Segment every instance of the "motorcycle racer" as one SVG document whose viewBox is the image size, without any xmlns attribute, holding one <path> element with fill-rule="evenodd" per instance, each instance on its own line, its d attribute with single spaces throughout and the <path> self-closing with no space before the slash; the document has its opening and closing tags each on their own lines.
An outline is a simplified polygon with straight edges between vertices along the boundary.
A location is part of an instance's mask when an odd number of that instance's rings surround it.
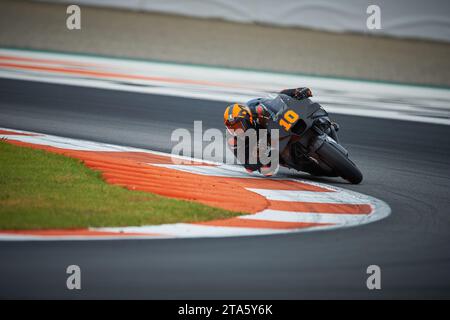
<svg viewBox="0 0 450 320">
<path fill-rule="evenodd" d="M 258 135 L 259 129 L 267 129 L 267 123 L 270 118 L 274 119 L 274 115 L 280 110 L 272 110 L 269 102 L 273 99 L 265 98 L 257 98 L 248 101 L 246 104 L 241 104 L 235 103 L 227 106 L 224 113 L 224 123 L 231 136 L 227 141 L 229 147 L 237 158 L 238 139 L 242 139 L 244 133 L 250 129 L 254 129 Z M 245 168 L 249 173 L 257 171 L 266 176 L 270 176 L 274 174 L 273 168 L 267 165 L 263 165 L 258 161 L 255 165 L 248 162 L 250 153 L 260 152 L 257 145 L 251 150 L 249 144 L 245 142 L 245 161 L 243 164 Z M 310 89 L 306 87 L 299 87 L 301 88 L 286 89 L 279 92 L 279 94 L 283 94 L 298 100 L 306 99 L 312 97 L 312 93 Z M 307 166 L 303 170 L 315 174 L 320 174 L 315 167 Z M 332 123 L 336 132 L 338 129 L 337 124 Z"/>
<path fill-rule="evenodd" d="M 226 107 L 224 114 L 224 123 L 227 129 L 232 136 L 227 142 L 230 148 L 236 155 L 237 151 L 237 140 L 240 134 L 236 134 L 241 130 L 244 132 L 251 128 L 255 129 L 257 133 L 259 129 L 266 129 L 267 120 L 278 110 L 271 110 L 263 103 L 270 99 L 264 98 L 257 98 L 249 101 L 245 104 L 239 104 L 235 103 Z M 306 98 L 312 97 L 312 93 L 310 89 L 302 86 L 301 88 L 287 89 L 280 91 L 279 94 L 284 94 L 299 100 Z M 260 163 L 254 164 L 250 164 L 246 161 L 244 166 L 248 172 L 258 171 L 266 175 L 272 175 L 273 172 L 267 172 L 268 166 L 263 165 Z M 246 160 L 248 157 L 248 153 L 253 151 L 251 150 L 246 150 Z"/>
</svg>

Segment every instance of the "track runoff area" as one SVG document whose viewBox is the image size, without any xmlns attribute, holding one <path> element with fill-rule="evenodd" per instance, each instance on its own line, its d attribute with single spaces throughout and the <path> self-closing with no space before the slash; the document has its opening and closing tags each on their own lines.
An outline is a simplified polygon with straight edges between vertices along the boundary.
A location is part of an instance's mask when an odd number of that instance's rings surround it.
<svg viewBox="0 0 450 320">
<path fill-rule="evenodd" d="M 35 132 L 19 131 L 12 128 L 0 128 L 0 137 L 11 143 L 46 150 L 80 159 L 89 167 L 101 171 L 106 182 L 123 186 L 129 189 L 147 191 L 161 195 L 200 202 L 212 206 L 241 211 L 246 214 L 231 219 L 210 221 L 199 223 L 182 223 L 148 226 L 133 226 L 117 228 L 95 228 L 79 230 L 56 230 L 0 231 L 0 239 L 5 240 L 101 239 L 211 237 L 244 236 L 319 230 L 355 226 L 376 221 L 390 215 L 389 204 L 370 196 L 332 186 L 291 178 L 280 173 L 274 177 L 270 178 L 247 174 L 241 167 L 195 158 L 176 161 L 177 156 L 153 151 L 47 135 Z M 212 100 L 244 102 L 254 97 L 271 95 L 283 88 L 294 87 L 306 83 L 313 88 L 318 102 L 326 104 L 328 112 L 392 119 L 449 125 L 450 90 L 445 89 L 284 74 L 134 60 L 22 50 L 0 49 L 0 77 L 5 78 L 90 87 L 115 90 Z M 229 192 L 242 195 L 241 200 L 230 202 Z"/>
</svg>

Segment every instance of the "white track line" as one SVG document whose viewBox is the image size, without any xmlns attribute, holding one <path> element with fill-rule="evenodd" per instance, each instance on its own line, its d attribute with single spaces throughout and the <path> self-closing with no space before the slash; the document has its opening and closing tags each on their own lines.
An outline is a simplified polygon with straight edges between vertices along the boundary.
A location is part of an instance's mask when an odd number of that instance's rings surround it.
<svg viewBox="0 0 450 320">
<path fill-rule="evenodd" d="M 359 214 L 343 214 L 323 213 L 301 212 L 291 212 L 267 209 L 263 211 L 255 214 L 241 216 L 238 218 L 243 219 L 263 220 L 272 221 L 289 222 L 302 223 L 315 223 L 338 224 L 346 225 L 349 224 L 361 223 L 363 220 L 367 219 L 367 215 Z"/>
<path fill-rule="evenodd" d="M 175 224 L 170 224 L 151 226 L 130 227 L 116 228 L 96 228 L 95 231 L 117 232 L 130 233 L 139 233 L 160 234 L 177 237 L 213 237 L 234 236 L 257 235 L 270 234 L 283 232 L 285 230 L 272 229 L 236 227 L 224 227 L 201 225 L 185 223 L 177 223 Z"/>
<path fill-rule="evenodd" d="M 0 55 L 11 56 L 5 62 L 15 66 L 0 66 L 0 77 L 15 79 L 125 91 L 212 100 L 244 102 L 258 96 L 267 96 L 283 88 L 303 86 L 310 86 L 316 94 L 318 103 L 323 103 L 326 109 L 331 113 L 422 122 L 446 125 L 450 125 L 450 90 L 445 88 L 436 88 L 331 78 L 245 70 L 165 63 L 114 58 L 83 56 L 75 54 L 67 54 L 0 48 Z M 60 71 L 36 70 L 34 67 L 50 67 Z M 72 63 L 85 63 L 84 67 L 74 67 Z M 38 59 L 51 59 L 55 62 L 39 62 Z M 14 60 L 14 57 L 32 59 L 28 61 Z M 94 74 L 86 74 L 81 71 L 92 71 Z M 64 70 L 70 70 L 69 74 L 64 73 Z M 27 66 L 34 68 L 29 70 Z"/>
</svg>

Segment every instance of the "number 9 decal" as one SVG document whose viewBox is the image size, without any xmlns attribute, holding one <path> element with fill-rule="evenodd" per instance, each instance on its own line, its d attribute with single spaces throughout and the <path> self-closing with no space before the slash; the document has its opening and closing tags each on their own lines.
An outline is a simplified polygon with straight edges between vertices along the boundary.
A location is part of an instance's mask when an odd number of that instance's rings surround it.
<svg viewBox="0 0 450 320">
<path fill-rule="evenodd" d="M 285 131 L 289 131 L 291 128 L 292 124 L 296 122 L 299 118 L 299 115 L 292 110 L 288 110 L 288 111 L 284 113 L 283 118 L 279 120 L 279 125 L 285 129 Z"/>
</svg>

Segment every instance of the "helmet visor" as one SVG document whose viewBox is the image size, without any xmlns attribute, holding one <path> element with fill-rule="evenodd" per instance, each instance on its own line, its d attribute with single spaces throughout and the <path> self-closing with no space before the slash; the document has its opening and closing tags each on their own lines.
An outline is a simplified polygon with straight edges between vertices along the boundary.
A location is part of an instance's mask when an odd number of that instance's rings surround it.
<svg viewBox="0 0 450 320">
<path fill-rule="evenodd" d="M 244 133 L 245 131 L 251 127 L 250 122 L 246 119 L 241 118 L 231 123 L 229 122 L 227 123 L 227 127 L 230 133 L 234 135 L 240 135 Z"/>
</svg>

